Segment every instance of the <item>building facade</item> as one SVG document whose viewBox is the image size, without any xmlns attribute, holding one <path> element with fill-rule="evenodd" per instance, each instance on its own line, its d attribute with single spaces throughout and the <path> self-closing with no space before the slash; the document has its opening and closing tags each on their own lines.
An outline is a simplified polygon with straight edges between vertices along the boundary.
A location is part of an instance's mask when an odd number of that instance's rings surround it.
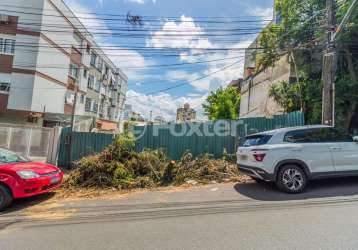
<svg viewBox="0 0 358 250">
<path fill-rule="evenodd" d="M 239 116 L 242 118 L 249 117 L 270 117 L 274 115 L 283 113 L 284 109 L 271 98 L 269 96 L 269 90 L 271 86 L 282 81 L 291 82 L 296 82 L 296 74 L 294 71 L 288 56 L 284 51 L 277 51 L 281 55 L 278 61 L 273 66 L 257 71 L 260 67 L 257 64 L 257 60 L 260 50 L 259 35 L 248 47 L 245 51 L 244 78 L 240 83 L 241 100 L 240 107 L 240 112 Z M 281 23 L 281 13 L 274 11 L 273 16 L 273 23 Z M 268 24 L 272 26 L 272 23 Z"/>
<path fill-rule="evenodd" d="M 0 12 L 0 122 L 12 122 L 42 126 L 67 125 L 73 112 L 76 116 L 76 120 L 93 119 L 96 123 L 96 127 L 105 130 L 115 130 L 122 113 L 127 87 L 127 77 L 108 57 L 98 45 L 91 34 L 62 0 L 1 0 L 5 7 Z"/>
<path fill-rule="evenodd" d="M 166 123 L 166 119 L 162 116 L 156 116 L 153 121 L 154 124 L 162 124 Z"/>
<path fill-rule="evenodd" d="M 276 114 L 280 114 L 284 111 L 282 107 L 269 97 L 269 90 L 271 86 L 281 81 L 285 81 L 289 82 L 292 75 L 291 67 L 287 56 L 282 56 L 280 60 L 272 67 L 267 68 L 255 74 L 248 74 L 244 81 L 241 84 L 241 92 L 240 115 L 241 118 L 252 117 L 270 117 Z"/>
<path fill-rule="evenodd" d="M 185 106 L 183 107 L 178 109 L 177 112 L 177 122 L 191 122 L 196 120 L 196 111 L 190 107 L 191 106 L 187 103 L 183 105 Z"/>
</svg>

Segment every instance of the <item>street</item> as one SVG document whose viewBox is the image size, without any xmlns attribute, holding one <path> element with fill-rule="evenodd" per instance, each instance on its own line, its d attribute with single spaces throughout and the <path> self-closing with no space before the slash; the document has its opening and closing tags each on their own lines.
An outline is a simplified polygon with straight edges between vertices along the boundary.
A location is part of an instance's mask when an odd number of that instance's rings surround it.
<svg viewBox="0 0 358 250">
<path fill-rule="evenodd" d="M 0 249 L 34 249 L 38 250 L 47 249 L 304 249 L 355 249 L 357 245 L 358 221 L 358 189 L 357 178 L 318 181 L 311 184 L 306 193 L 298 195 L 289 195 L 278 192 L 273 185 L 264 185 L 251 182 L 244 184 L 216 184 L 188 189 L 180 189 L 135 193 L 121 198 L 74 201 L 66 201 L 62 203 L 50 203 L 43 207 L 43 214 L 30 213 L 32 205 L 37 206 L 36 199 L 40 202 L 47 198 L 40 197 L 31 201 L 20 201 L 10 210 L 0 216 Z"/>
</svg>

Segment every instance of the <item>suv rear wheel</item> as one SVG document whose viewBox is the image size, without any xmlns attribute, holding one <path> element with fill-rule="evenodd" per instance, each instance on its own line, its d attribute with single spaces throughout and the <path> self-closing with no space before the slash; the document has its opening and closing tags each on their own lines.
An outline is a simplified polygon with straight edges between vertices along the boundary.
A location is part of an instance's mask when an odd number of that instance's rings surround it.
<svg viewBox="0 0 358 250">
<path fill-rule="evenodd" d="M 276 183 L 279 189 L 283 191 L 288 193 L 295 194 L 303 192 L 307 184 L 308 180 L 306 175 L 304 171 L 299 167 L 295 165 L 286 165 L 279 170 Z"/>
<path fill-rule="evenodd" d="M 12 202 L 13 198 L 10 190 L 5 186 L 1 184 L 0 185 L 0 211 L 9 206 Z"/>
</svg>

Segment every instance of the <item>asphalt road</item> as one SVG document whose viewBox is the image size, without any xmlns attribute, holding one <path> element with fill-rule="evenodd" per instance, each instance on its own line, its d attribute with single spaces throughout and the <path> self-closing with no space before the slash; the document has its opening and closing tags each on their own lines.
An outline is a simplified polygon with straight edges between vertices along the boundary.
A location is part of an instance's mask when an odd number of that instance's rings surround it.
<svg viewBox="0 0 358 250">
<path fill-rule="evenodd" d="M 29 213 L 34 202 L 20 202 L 11 210 L 0 215 L 0 250 L 23 249 L 33 250 L 52 249 L 84 249 L 88 250 L 109 249 L 307 249 L 358 249 L 358 177 L 349 179 L 329 180 L 316 182 L 311 185 L 306 193 L 298 195 L 289 195 L 280 193 L 273 186 L 251 183 L 238 185 L 232 184 L 212 185 L 188 190 L 160 191 L 135 194 L 121 199 L 82 201 L 74 201 L 61 204 L 48 205 L 45 212 L 37 214 Z"/>
</svg>

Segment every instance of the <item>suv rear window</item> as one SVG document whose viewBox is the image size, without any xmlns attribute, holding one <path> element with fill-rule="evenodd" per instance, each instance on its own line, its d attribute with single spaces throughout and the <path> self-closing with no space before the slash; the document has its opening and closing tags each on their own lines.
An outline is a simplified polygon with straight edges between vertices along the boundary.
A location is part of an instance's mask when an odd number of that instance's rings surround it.
<svg viewBox="0 0 358 250">
<path fill-rule="evenodd" d="M 272 135 L 254 135 L 252 136 L 248 136 L 244 138 L 244 139 L 240 141 L 240 145 L 241 147 L 245 147 L 258 146 L 267 144 L 268 142 L 272 137 Z"/>
</svg>

